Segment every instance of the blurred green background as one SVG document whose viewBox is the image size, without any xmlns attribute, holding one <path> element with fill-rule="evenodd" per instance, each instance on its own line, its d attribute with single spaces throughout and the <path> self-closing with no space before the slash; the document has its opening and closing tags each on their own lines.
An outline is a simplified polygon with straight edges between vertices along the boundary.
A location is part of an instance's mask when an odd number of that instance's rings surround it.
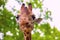
<svg viewBox="0 0 60 40">
<path fill-rule="evenodd" d="M 3 39 L 4 40 L 24 40 L 23 35 L 23 34 L 19 29 L 19 27 L 16 21 L 16 16 L 14 16 L 12 12 L 6 9 L 5 4 L 6 6 L 7 0 L 0 0 L 0 32 L 4 34 Z M 46 23 L 43 23 L 39 25 L 37 23 L 34 25 L 34 29 L 32 33 L 32 40 L 60 40 L 60 31 L 59 31 L 54 27 L 55 28 L 51 28 L 50 24 L 48 22 L 44 22 Z M 38 4 L 38 0 L 34 0 L 34 2 L 31 0 L 30 1 L 32 4 L 33 8 L 39 8 L 41 13 L 42 11 L 43 13 L 43 6 L 42 8 L 43 4 L 43 1 L 39 1 L 39 2 Z M 52 11 L 47 10 L 45 13 L 43 20 L 44 19 L 48 20 L 48 19 L 52 20 L 50 16 L 51 16 L 51 12 Z M 22 4 L 23 0 L 21 0 L 17 1 L 19 0 L 15 0 L 19 3 L 21 1 Z M 7 31 L 8 32 L 12 33 L 9 35 L 7 35 Z M 28 2 L 25 3 L 28 4 Z M 33 5 L 36 4 L 36 6 Z M 1 8 L 2 6 L 2 10 Z M 48 14 L 49 12 L 50 14 Z"/>
</svg>

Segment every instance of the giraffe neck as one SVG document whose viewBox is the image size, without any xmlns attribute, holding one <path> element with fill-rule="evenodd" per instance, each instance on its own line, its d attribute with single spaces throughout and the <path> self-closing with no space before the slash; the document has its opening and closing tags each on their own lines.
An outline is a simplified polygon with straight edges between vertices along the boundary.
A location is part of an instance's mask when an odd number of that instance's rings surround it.
<svg viewBox="0 0 60 40">
<path fill-rule="evenodd" d="M 24 40 L 31 40 L 31 32 L 24 32 Z"/>
</svg>

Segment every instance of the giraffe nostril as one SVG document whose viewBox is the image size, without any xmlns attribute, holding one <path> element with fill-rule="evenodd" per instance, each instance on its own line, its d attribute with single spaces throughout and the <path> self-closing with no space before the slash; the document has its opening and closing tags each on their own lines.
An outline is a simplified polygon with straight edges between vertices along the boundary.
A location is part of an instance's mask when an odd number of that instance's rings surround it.
<svg viewBox="0 0 60 40">
<path fill-rule="evenodd" d="M 26 23 L 26 27 L 29 28 L 30 26 L 30 24 L 28 23 Z"/>
<path fill-rule="evenodd" d="M 26 25 L 30 24 L 28 23 L 27 21 Z"/>
</svg>

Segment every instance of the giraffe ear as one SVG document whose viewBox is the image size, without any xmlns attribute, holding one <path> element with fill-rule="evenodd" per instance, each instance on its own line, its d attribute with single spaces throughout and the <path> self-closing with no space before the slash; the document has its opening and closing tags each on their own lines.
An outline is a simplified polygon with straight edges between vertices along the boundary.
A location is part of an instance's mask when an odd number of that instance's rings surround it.
<svg viewBox="0 0 60 40">
<path fill-rule="evenodd" d="M 32 4 L 30 2 L 28 5 L 28 8 L 31 12 L 32 10 Z"/>
<path fill-rule="evenodd" d="M 39 18 L 34 21 L 34 22 L 39 23 L 42 21 L 42 18 Z"/>
<path fill-rule="evenodd" d="M 21 7 L 21 10 L 24 9 L 25 5 L 24 2 Z"/>
</svg>

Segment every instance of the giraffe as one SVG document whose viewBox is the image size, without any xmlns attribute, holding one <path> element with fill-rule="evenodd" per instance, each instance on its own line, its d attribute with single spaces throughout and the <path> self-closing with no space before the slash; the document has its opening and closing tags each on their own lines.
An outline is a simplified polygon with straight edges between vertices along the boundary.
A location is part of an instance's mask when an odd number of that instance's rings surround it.
<svg viewBox="0 0 60 40">
<path fill-rule="evenodd" d="M 30 3 L 29 2 L 28 7 L 25 7 L 25 6 L 24 2 L 21 7 L 21 11 L 20 15 L 16 18 L 19 19 L 19 23 L 18 21 L 19 25 L 19 26 L 24 35 L 24 40 L 31 40 L 31 31 L 33 30 L 34 26 L 34 22 L 39 22 L 43 19 L 41 18 L 35 19 L 35 16 L 32 12 L 32 4 Z"/>
</svg>

